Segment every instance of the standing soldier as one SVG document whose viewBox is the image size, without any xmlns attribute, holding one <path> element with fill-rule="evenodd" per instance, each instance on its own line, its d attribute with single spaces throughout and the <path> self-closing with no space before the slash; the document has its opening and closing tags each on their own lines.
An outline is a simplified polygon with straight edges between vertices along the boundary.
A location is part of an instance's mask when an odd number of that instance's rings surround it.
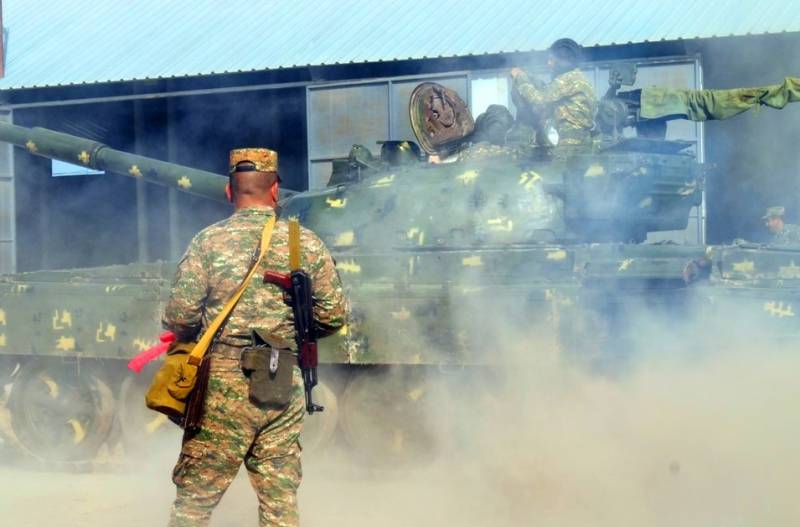
<svg viewBox="0 0 800 527">
<path fill-rule="evenodd" d="M 777 245 L 790 244 L 800 244 L 800 226 L 792 224 L 786 224 L 784 221 L 785 208 L 782 206 L 774 206 L 768 208 L 762 219 L 772 234 L 772 243 Z"/>
<path fill-rule="evenodd" d="M 301 477 L 299 437 L 305 413 L 304 392 L 299 368 L 294 365 L 291 394 L 288 404 L 277 409 L 251 403 L 247 378 L 239 365 L 243 348 L 252 344 L 252 331 L 294 348 L 294 330 L 291 308 L 284 303 L 283 292 L 277 286 L 254 279 L 250 283 L 205 358 L 211 362 L 203 416 L 198 431 L 185 434 L 180 457 L 172 474 L 178 493 L 171 512 L 170 527 L 207 526 L 213 510 L 236 475 L 243 461 L 258 497 L 260 526 L 298 526 L 297 491 Z M 277 152 L 262 148 L 234 149 L 230 154 L 230 179 L 225 191 L 235 210 L 230 217 L 206 228 L 194 237 L 179 264 L 164 317 L 164 325 L 182 341 L 192 340 L 218 315 L 248 272 L 264 226 L 274 216 L 279 190 Z M 322 334 L 330 334 L 343 326 L 346 307 L 341 285 L 333 260 L 321 240 L 311 231 L 301 228 L 302 267 L 313 280 L 314 318 Z M 256 273 L 262 276 L 267 269 L 285 273 L 289 271 L 288 224 L 281 219 L 275 224 L 270 246 Z"/>
<path fill-rule="evenodd" d="M 515 100 L 527 106 L 522 114 L 532 114 L 538 117 L 539 123 L 525 123 L 541 130 L 553 126 L 558 136 L 555 141 L 550 137 L 550 143 L 561 145 L 582 145 L 591 143 L 591 131 L 594 125 L 594 116 L 596 104 L 593 88 L 586 77 L 578 68 L 581 61 L 581 47 L 572 39 L 559 39 L 550 46 L 548 64 L 552 74 L 552 81 L 546 85 L 540 85 L 519 68 L 512 68 L 511 73 L 513 80 L 513 92 Z"/>
</svg>

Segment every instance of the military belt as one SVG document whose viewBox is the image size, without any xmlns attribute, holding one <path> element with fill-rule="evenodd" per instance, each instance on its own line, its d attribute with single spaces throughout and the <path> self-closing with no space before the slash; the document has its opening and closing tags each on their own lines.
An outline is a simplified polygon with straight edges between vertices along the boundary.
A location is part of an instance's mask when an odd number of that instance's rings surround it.
<svg viewBox="0 0 800 527">
<path fill-rule="evenodd" d="M 252 345 L 252 341 L 243 341 L 242 345 L 233 345 L 221 343 L 215 343 L 210 353 L 211 356 L 217 358 L 232 359 L 239 360 L 244 347 Z"/>
</svg>

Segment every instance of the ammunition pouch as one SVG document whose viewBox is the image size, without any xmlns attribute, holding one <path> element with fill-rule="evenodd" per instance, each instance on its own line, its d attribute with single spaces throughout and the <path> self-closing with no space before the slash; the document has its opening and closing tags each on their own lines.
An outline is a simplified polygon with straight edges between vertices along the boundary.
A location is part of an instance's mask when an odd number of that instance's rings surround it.
<svg viewBox="0 0 800 527">
<path fill-rule="evenodd" d="M 182 418 L 186 410 L 186 402 L 197 381 L 198 367 L 188 363 L 190 353 L 196 344 L 195 342 L 175 342 L 169 348 L 163 363 L 153 379 L 145 397 L 146 407 L 174 418 Z"/>
<path fill-rule="evenodd" d="M 295 353 L 289 349 L 280 347 L 281 343 L 262 338 L 257 332 L 253 332 L 253 346 L 245 347 L 241 355 L 241 367 L 244 374 L 249 380 L 249 398 L 252 403 L 262 408 L 283 409 L 289 404 L 293 391 L 293 372 L 297 359 Z"/>
</svg>

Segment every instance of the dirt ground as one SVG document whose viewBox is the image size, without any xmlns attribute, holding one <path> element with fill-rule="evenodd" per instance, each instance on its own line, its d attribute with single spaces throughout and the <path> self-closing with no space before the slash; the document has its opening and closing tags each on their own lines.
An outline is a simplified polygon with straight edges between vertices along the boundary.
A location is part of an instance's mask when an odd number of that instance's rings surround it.
<svg viewBox="0 0 800 527">
<path fill-rule="evenodd" d="M 106 473 L 78 474 L 43 472 L 12 468 L 0 468 L 0 512 L 3 525 L 9 527 L 134 527 L 166 525 L 174 490 L 169 478 L 173 460 L 169 456 L 161 454 L 136 468 L 121 469 Z M 440 505 L 441 490 L 447 487 L 448 474 L 440 471 L 426 471 L 425 484 L 417 484 L 410 490 L 406 480 L 409 474 L 405 471 L 376 473 L 366 469 L 334 467 L 327 461 L 307 459 L 304 464 L 304 479 L 300 494 L 302 525 L 306 527 L 369 525 L 446 525 L 455 519 L 468 520 L 470 515 L 464 510 L 445 514 Z M 246 475 L 242 470 L 214 514 L 212 527 L 257 526 L 256 512 L 257 502 Z M 480 495 L 476 493 L 473 497 L 463 496 L 467 505 L 469 500 L 480 501 Z"/>
<path fill-rule="evenodd" d="M 303 527 L 439 527 L 443 525 L 507 527 L 534 524 L 538 527 L 612 527 L 639 525 L 650 527 L 767 526 L 800 525 L 796 491 L 800 482 L 800 458 L 796 452 L 800 434 L 800 384 L 796 380 L 800 358 L 795 349 L 737 355 L 729 353 L 689 362 L 672 358 L 651 362 L 626 377 L 613 379 L 542 367 L 516 384 L 516 392 L 488 398 L 483 404 L 463 404 L 463 397 L 452 396 L 431 406 L 437 415 L 459 425 L 438 431 L 436 437 L 449 440 L 436 457 L 394 470 L 369 469 L 350 454 L 303 452 L 304 477 L 299 496 Z M 169 477 L 178 453 L 180 439 L 177 428 L 174 437 L 163 437 L 141 454 L 127 456 L 128 464 L 111 471 L 82 474 L 35 471 L 0 463 L 0 524 L 4 527 L 132 527 L 166 525 L 174 489 Z M 241 473 L 214 514 L 213 527 L 256 526 L 256 500 L 245 474 Z"/>
</svg>

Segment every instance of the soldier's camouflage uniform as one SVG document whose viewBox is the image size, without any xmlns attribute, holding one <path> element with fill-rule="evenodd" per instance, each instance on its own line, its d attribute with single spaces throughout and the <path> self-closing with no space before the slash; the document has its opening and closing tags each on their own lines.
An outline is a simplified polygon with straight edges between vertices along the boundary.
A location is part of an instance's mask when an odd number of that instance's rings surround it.
<svg viewBox="0 0 800 527">
<path fill-rule="evenodd" d="M 242 346 L 250 344 L 250 330 L 255 328 L 294 344 L 294 329 L 291 318 L 291 308 L 284 303 L 283 294 L 277 286 L 263 283 L 260 278 L 267 269 L 288 273 L 288 224 L 283 220 L 276 222 L 269 251 L 231 315 L 223 331 L 208 356 L 211 367 L 204 414 L 197 434 L 185 438 L 180 456 L 173 473 L 178 495 L 171 510 L 170 527 L 207 526 L 212 512 L 244 462 L 259 501 L 260 526 L 298 526 L 296 494 L 301 478 L 299 437 L 305 412 L 304 394 L 299 369 L 295 367 L 293 396 L 287 408 L 282 410 L 262 409 L 252 404 L 248 397 L 248 381 L 241 371 L 239 361 Z M 242 208 L 228 218 L 205 229 L 195 236 L 179 265 L 164 316 L 164 325 L 184 338 L 198 332 L 215 318 L 245 276 L 265 223 L 274 212 L 272 208 Z M 312 276 L 315 319 L 329 332 L 343 326 L 346 307 L 341 285 L 333 260 L 320 239 L 309 230 L 301 229 L 302 267 Z"/>
<path fill-rule="evenodd" d="M 550 83 L 542 87 L 537 87 L 523 71 L 513 79 L 513 88 L 528 106 L 532 112 L 545 120 L 551 120 L 559 136 L 559 145 L 576 145 L 587 144 L 591 142 L 590 132 L 593 127 L 596 103 L 592 86 L 580 69 L 573 69 L 555 77 Z"/>
<path fill-rule="evenodd" d="M 800 244 L 800 226 L 793 224 L 784 224 L 782 229 L 780 232 L 773 234 L 772 243 L 777 245 L 796 244 Z"/>
</svg>

